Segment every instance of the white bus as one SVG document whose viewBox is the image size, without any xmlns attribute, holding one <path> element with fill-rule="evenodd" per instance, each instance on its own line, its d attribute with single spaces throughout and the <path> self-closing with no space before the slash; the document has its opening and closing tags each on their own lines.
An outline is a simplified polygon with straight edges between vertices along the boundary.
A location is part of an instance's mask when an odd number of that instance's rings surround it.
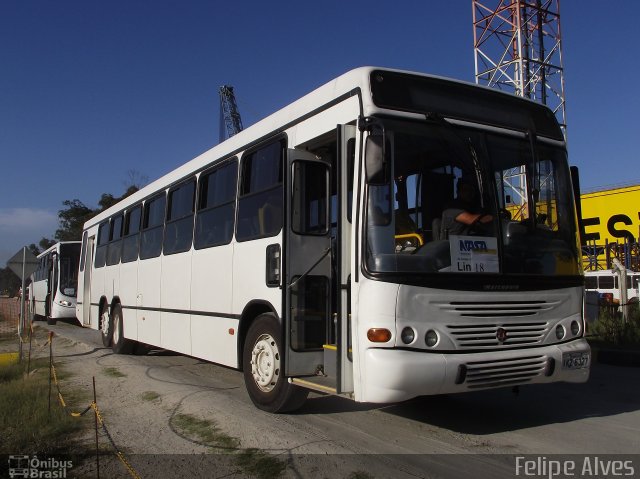
<svg viewBox="0 0 640 479">
<path fill-rule="evenodd" d="M 32 274 L 29 289 L 29 307 L 32 317 L 42 317 L 47 319 L 48 324 L 55 325 L 58 318 L 76 318 L 76 297 L 78 278 L 78 271 L 81 245 L 80 241 L 58 242 L 37 256 L 38 264 L 36 271 Z"/>
<path fill-rule="evenodd" d="M 348 72 L 183 165 L 87 222 L 83 234 L 77 316 L 84 324 L 101 331 L 103 341 L 119 353 L 129 352 L 137 341 L 243 370 L 250 399 L 261 409 L 274 412 L 291 410 L 301 405 L 309 389 L 347 396 L 361 402 L 384 403 L 405 400 L 417 396 L 558 381 L 585 382 L 589 375 L 590 349 L 584 337 L 583 290 L 575 205 L 563 134 L 551 111 L 539 104 L 475 85 L 408 72 L 367 67 Z M 473 184 L 484 216 L 481 227 L 452 236 L 440 226 L 443 213 L 454 198 L 457 180 Z M 518 221 L 510 219 L 509 208 L 518 190 L 511 177 L 516 170 L 527 186 Z"/>
<path fill-rule="evenodd" d="M 597 291 L 599 295 L 606 295 L 601 297 L 602 303 L 620 304 L 621 298 L 621 290 L 619 282 L 619 275 L 613 270 L 600 270 L 596 271 L 589 271 L 585 272 L 585 289 L 588 291 Z M 627 302 L 636 304 L 639 300 L 639 292 L 640 272 L 634 272 L 627 269 Z"/>
</svg>

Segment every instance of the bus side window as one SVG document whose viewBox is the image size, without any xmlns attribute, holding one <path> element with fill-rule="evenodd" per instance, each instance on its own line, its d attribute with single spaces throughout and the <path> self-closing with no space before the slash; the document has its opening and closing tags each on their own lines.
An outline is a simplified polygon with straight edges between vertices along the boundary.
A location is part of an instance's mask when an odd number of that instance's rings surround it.
<svg viewBox="0 0 640 479">
<path fill-rule="evenodd" d="M 95 263 L 94 261 L 95 268 L 100 268 L 105 266 L 106 260 L 107 247 L 109 238 L 109 222 L 108 220 L 100 224 L 98 231 L 98 242 L 95 255 Z"/>
<path fill-rule="evenodd" d="M 121 242 L 122 234 L 123 215 L 121 214 L 112 219 L 109 237 L 109 243 L 107 246 L 107 255 L 106 264 L 110 266 L 120 263 L 122 240 Z"/>
<path fill-rule="evenodd" d="M 593 290 L 597 289 L 597 277 L 595 276 L 585 276 L 585 289 Z"/>
<path fill-rule="evenodd" d="M 615 288 L 615 284 L 614 277 L 612 276 L 599 276 L 599 289 L 613 289 Z"/>
<path fill-rule="evenodd" d="M 143 206 L 139 205 L 127 211 L 125 216 L 124 231 L 124 236 L 122 254 L 122 261 L 123 263 L 135 261 L 138 257 L 140 225 L 141 225 L 142 207 Z"/>
<path fill-rule="evenodd" d="M 203 173 L 200 177 L 199 182 L 197 214 L 196 218 L 194 244 L 195 249 L 199 249 L 226 244 L 230 243 L 233 235 L 238 164 L 235 160 L 211 171 Z"/>
<path fill-rule="evenodd" d="M 143 219 L 143 229 L 141 234 L 140 247 L 140 259 L 146 259 L 160 256 L 162 249 L 162 244 L 164 220 L 166 199 L 166 195 L 164 194 L 153 198 L 145 203 Z"/>
<path fill-rule="evenodd" d="M 79 271 L 82 272 L 84 271 L 85 261 L 85 257 L 87 244 L 88 234 L 86 230 L 83 234 L 82 241 L 80 260 Z"/>
<path fill-rule="evenodd" d="M 187 182 L 169 191 L 167 214 L 167 221 L 164 235 L 163 250 L 165 255 L 188 251 L 191 247 L 193 231 L 193 219 L 195 195 L 195 179 L 192 179 Z"/>
<path fill-rule="evenodd" d="M 241 241 L 273 236 L 279 233 L 282 228 L 283 194 L 282 188 L 283 182 L 283 153 L 286 146 L 283 139 L 243 156 L 238 207 L 238 223 L 236 229 L 236 240 Z"/>
</svg>

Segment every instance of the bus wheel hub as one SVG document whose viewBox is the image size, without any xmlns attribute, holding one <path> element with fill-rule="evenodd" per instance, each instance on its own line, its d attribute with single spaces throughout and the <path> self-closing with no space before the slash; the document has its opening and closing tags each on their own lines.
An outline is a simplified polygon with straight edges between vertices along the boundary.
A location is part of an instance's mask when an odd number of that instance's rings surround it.
<svg viewBox="0 0 640 479">
<path fill-rule="evenodd" d="M 270 335 L 265 334 L 260 336 L 256 342 L 252 351 L 251 364 L 251 369 L 253 377 L 259 389 L 265 392 L 270 392 L 276 385 L 280 370 L 280 362 L 279 353 L 276 342 Z"/>
</svg>

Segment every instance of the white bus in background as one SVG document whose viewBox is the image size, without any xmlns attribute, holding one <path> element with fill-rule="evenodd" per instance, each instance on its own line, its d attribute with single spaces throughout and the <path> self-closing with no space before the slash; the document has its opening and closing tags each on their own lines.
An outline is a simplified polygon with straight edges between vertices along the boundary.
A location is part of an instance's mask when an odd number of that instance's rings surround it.
<svg viewBox="0 0 640 479">
<path fill-rule="evenodd" d="M 29 307 L 32 316 L 46 318 L 48 323 L 52 325 L 59 319 L 76 317 L 76 299 L 81 242 L 76 241 L 58 242 L 37 256 L 38 264 L 36 271 L 32 275 L 32 280 L 29 293 Z"/>
<path fill-rule="evenodd" d="M 589 271 L 585 272 L 585 289 L 588 291 L 597 291 L 600 296 L 600 303 L 606 303 L 619 304 L 621 299 L 621 293 L 618 274 L 612 270 L 600 270 L 596 271 Z M 627 269 L 627 302 L 636 304 L 639 300 L 639 290 L 640 272 L 634 272 Z"/>
<path fill-rule="evenodd" d="M 82 245 L 77 315 L 84 325 L 100 330 L 104 344 L 123 354 L 131 351 L 137 341 L 243 370 L 249 396 L 257 407 L 272 412 L 293 410 L 304 402 L 309 389 L 375 403 L 402 401 L 416 396 L 560 381 L 583 382 L 589 377 L 590 349 L 584 338 L 583 289 L 574 199 L 563 134 L 552 112 L 542 105 L 482 87 L 420 74 L 369 67 L 350 71 L 181 166 L 85 223 Z M 452 236 L 441 226 L 443 213 L 454 197 L 458 180 L 473 184 L 486 217 L 483 228 Z M 516 221 L 509 218 L 507 203 L 518 193 L 509 178 L 519 171 L 530 189 Z"/>
</svg>

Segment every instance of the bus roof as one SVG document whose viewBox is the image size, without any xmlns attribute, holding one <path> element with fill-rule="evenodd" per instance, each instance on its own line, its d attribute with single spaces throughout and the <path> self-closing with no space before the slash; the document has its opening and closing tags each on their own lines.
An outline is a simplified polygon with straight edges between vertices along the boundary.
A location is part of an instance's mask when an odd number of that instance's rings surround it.
<svg viewBox="0 0 640 479">
<path fill-rule="evenodd" d="M 361 115 L 368 116 L 378 113 L 390 113 L 390 110 L 376 106 L 371 100 L 370 96 L 359 94 L 364 90 L 369 91 L 370 77 L 373 71 L 393 72 L 469 86 L 475 89 L 484 90 L 495 97 L 508 98 L 512 101 L 520 102 L 545 108 L 539 103 L 490 88 L 459 80 L 411 71 L 369 66 L 364 66 L 349 71 L 328 82 L 288 105 L 250 126 L 228 139 L 178 167 L 121 201 L 87 221 L 84 226 L 85 230 L 105 220 L 115 213 L 140 202 L 220 160 L 229 158 L 270 137 L 275 136 L 306 117 L 310 113 L 339 99 L 357 95 L 361 98 Z"/>
<path fill-rule="evenodd" d="M 62 241 L 56 243 L 37 255 L 37 258 L 40 258 L 53 251 L 57 251 L 59 249 L 60 245 L 67 244 L 81 244 L 81 241 Z"/>
</svg>

